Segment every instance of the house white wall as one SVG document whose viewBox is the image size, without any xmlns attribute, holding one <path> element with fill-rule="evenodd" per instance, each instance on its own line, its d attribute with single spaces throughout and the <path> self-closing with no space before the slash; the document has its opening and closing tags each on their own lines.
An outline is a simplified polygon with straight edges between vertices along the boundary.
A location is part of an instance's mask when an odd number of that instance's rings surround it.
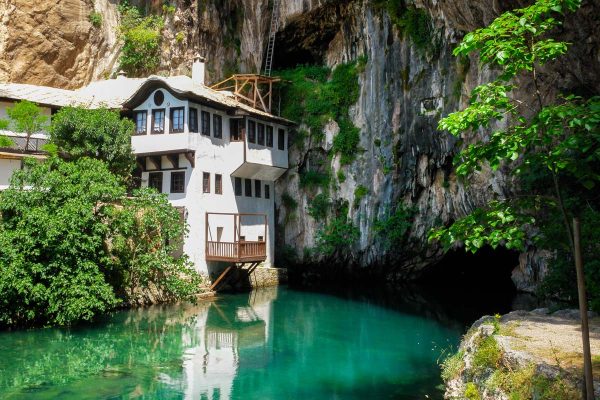
<svg viewBox="0 0 600 400">
<path fill-rule="evenodd" d="M 21 164 L 21 160 L 17 159 L 0 159 L 0 190 L 3 190 L 9 187 L 10 179 L 15 170 L 20 169 Z"/>
<path fill-rule="evenodd" d="M 159 89 L 165 93 L 164 104 L 158 107 L 153 103 L 154 91 L 149 95 L 147 100 L 133 111 L 144 110 L 148 112 L 147 123 L 147 134 L 132 136 L 132 145 L 136 154 L 156 153 L 187 149 L 195 152 L 195 165 L 194 169 L 184 155 L 179 155 L 179 169 L 175 170 L 166 155 L 161 157 L 163 179 L 162 188 L 174 206 L 185 207 L 189 233 L 184 242 L 184 250 L 200 273 L 207 274 L 223 268 L 220 264 L 205 261 L 205 220 L 207 212 L 228 213 L 255 213 L 266 214 L 268 219 L 267 236 L 267 258 L 265 265 L 270 266 L 274 260 L 275 222 L 274 208 L 275 186 L 273 180 L 261 180 L 261 198 L 256 198 L 255 181 L 252 179 L 252 197 L 245 195 L 245 184 L 242 180 L 242 196 L 235 196 L 235 179 L 232 175 L 252 153 L 253 160 L 267 167 L 277 164 L 281 168 L 287 168 L 287 146 L 285 151 L 277 150 L 277 130 L 280 126 L 274 125 L 274 148 L 249 148 L 247 143 L 230 141 L 230 117 L 224 111 L 176 98 L 163 89 Z M 210 216 L 209 225 L 209 237 L 217 241 L 218 227 L 223 227 L 221 241 L 233 241 L 233 217 Z M 201 131 L 201 111 L 211 112 L 211 136 L 189 132 L 189 106 L 198 108 L 199 131 Z M 244 217 L 241 233 L 248 240 L 258 240 L 258 236 L 264 236 L 263 219 Z M 170 133 L 170 111 L 171 107 L 185 107 L 185 128 L 183 133 Z M 165 108 L 165 134 L 150 134 L 151 113 L 154 108 Z M 185 171 L 185 193 L 170 193 L 171 173 L 175 171 Z M 213 134 L 213 113 L 222 116 L 222 138 L 215 138 Z M 146 170 L 142 174 L 142 186 L 148 186 L 150 173 L 158 172 L 152 162 L 146 161 Z M 203 173 L 210 173 L 210 193 L 203 193 Z M 222 194 L 215 194 L 215 174 L 222 174 Z M 270 198 L 265 200 L 265 184 L 270 187 Z"/>
</svg>

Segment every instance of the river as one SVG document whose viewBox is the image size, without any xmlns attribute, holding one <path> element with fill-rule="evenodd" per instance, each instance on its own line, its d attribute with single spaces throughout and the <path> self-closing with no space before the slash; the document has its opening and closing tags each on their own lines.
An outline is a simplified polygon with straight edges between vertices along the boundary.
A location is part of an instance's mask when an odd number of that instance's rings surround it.
<svg viewBox="0 0 600 400">
<path fill-rule="evenodd" d="M 95 323 L 68 329 L 53 328 L 0 333 L 0 399 L 119 399 L 123 398 L 224 400 L 231 399 L 408 399 L 441 398 L 441 382 L 437 363 L 441 353 L 458 344 L 466 324 L 436 312 L 424 302 L 417 308 L 390 307 L 380 301 L 370 301 L 369 297 L 343 296 L 297 291 L 282 287 L 254 291 L 249 294 L 220 295 L 216 300 L 116 312 Z"/>
</svg>

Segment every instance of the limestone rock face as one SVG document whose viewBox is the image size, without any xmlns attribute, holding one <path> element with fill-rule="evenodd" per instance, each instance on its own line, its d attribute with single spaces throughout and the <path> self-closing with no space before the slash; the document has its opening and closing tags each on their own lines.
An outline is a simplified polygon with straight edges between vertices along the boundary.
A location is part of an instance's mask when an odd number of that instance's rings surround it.
<svg viewBox="0 0 600 400">
<path fill-rule="evenodd" d="M 37 84 L 63 88 L 76 88 L 110 71 L 114 64 L 118 50 L 116 25 L 117 17 L 115 2 L 108 0 L 96 0 L 95 5 L 92 0 L 41 0 L 37 1 L 21 0 L 7 0 L 0 3 L 0 17 L 2 21 L 0 29 L 0 81 Z M 94 10 L 102 15 L 102 23 L 100 27 L 93 26 L 89 18 Z"/>
</svg>

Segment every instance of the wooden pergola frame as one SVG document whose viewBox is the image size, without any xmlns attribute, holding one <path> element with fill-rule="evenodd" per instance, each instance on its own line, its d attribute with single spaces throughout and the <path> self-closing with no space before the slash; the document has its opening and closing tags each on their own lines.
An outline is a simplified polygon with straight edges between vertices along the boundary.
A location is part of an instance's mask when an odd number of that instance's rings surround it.
<svg viewBox="0 0 600 400">
<path fill-rule="evenodd" d="M 252 107 L 271 114 L 273 96 L 273 84 L 281 81 L 281 79 L 276 77 L 272 77 L 256 74 L 234 74 L 233 76 L 210 87 L 218 91 L 231 91 L 237 100 Z"/>
</svg>

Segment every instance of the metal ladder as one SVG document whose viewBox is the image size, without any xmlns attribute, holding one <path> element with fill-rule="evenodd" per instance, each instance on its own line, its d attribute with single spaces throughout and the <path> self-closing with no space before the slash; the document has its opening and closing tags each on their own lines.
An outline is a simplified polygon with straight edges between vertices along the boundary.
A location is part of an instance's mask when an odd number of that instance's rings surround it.
<svg viewBox="0 0 600 400">
<path fill-rule="evenodd" d="M 271 19 L 270 30 L 268 38 L 267 52 L 266 54 L 264 74 L 266 76 L 271 76 L 272 69 L 272 65 L 274 53 L 275 39 L 279 26 L 280 0 L 273 0 L 273 7 Z"/>
</svg>

